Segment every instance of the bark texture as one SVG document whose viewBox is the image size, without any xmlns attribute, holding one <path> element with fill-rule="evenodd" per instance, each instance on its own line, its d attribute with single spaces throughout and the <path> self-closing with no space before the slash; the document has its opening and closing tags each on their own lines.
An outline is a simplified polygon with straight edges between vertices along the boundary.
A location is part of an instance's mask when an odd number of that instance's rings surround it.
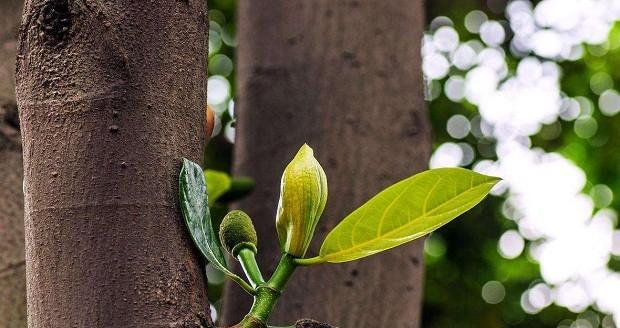
<svg viewBox="0 0 620 328">
<path fill-rule="evenodd" d="M 308 255 L 316 254 L 327 232 L 347 214 L 385 187 L 426 167 L 431 148 L 429 127 L 423 94 L 420 47 L 424 21 L 423 0 L 368 1 L 341 0 L 280 0 L 264 1 L 240 0 L 238 26 L 238 114 L 235 174 L 253 176 L 257 186 L 252 196 L 238 204 L 255 219 L 259 237 L 259 259 L 272 269 L 280 257 L 274 225 L 280 178 L 283 168 L 303 143 L 308 142 L 314 149 L 327 174 L 329 189 L 328 204 Z M 360 261 L 341 265 L 322 265 L 298 270 L 282 297 L 272 318 L 273 325 L 290 323 L 301 317 L 309 317 L 341 327 L 419 327 L 422 286 L 422 242 L 420 241 Z M 249 299 L 234 287 L 228 290 L 223 314 L 225 323 L 235 323 L 250 308 Z"/>
<path fill-rule="evenodd" d="M 202 156 L 204 137 L 203 109 L 206 101 L 207 24 L 202 0 L 103 1 L 77 0 L 27 0 L 20 30 L 17 65 L 17 98 L 22 126 L 24 164 L 26 264 L 29 327 L 34 328 L 99 327 L 198 327 L 210 325 L 203 270 L 189 240 L 178 209 L 177 179 L 181 156 L 198 162 Z"/>
<path fill-rule="evenodd" d="M 328 324 L 320 323 L 313 320 L 305 319 L 297 321 L 295 327 L 298 328 L 337 328 Z"/>
<path fill-rule="evenodd" d="M 17 110 L 14 91 L 14 78 L 15 58 L 17 46 L 17 35 L 22 4 L 22 0 L 6 0 L 0 2 L 0 326 L 8 328 L 23 328 L 27 327 L 26 318 L 26 298 L 24 252 L 23 204 L 22 183 L 22 153 Z"/>
</svg>

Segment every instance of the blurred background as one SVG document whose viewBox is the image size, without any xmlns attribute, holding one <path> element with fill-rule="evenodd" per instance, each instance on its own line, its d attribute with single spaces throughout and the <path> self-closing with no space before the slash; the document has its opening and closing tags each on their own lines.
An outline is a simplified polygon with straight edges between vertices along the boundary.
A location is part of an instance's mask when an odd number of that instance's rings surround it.
<svg viewBox="0 0 620 328">
<path fill-rule="evenodd" d="M 429 167 L 460 166 L 503 177 L 504 181 L 492 192 L 496 196 L 428 238 L 425 245 L 426 273 L 423 327 L 546 327 L 571 328 L 620 327 L 620 233 L 617 214 L 620 188 L 620 92 L 620 0 L 545 0 L 541 1 L 469 0 L 427 0 L 427 32 L 423 41 L 423 69 L 427 83 L 426 94 L 434 132 L 434 150 Z M 234 110 L 235 106 L 235 0 L 209 0 L 210 35 L 208 101 L 217 113 L 215 136 L 208 149 L 207 162 L 210 169 L 229 171 L 235 134 Z M 211 288 L 211 296 L 217 306 L 220 288 Z M 218 279 L 209 282 L 217 287 Z"/>
</svg>

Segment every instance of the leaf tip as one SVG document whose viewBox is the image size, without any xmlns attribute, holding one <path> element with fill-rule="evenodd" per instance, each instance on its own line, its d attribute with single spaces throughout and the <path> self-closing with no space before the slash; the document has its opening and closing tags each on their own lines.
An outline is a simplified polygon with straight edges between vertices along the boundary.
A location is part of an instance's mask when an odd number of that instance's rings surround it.
<svg viewBox="0 0 620 328">
<path fill-rule="evenodd" d="M 491 181 L 492 182 L 497 183 L 503 180 L 501 177 L 493 176 L 487 176 Z"/>
<path fill-rule="evenodd" d="M 494 176 L 487 176 L 489 179 L 489 183 L 493 186 L 497 185 L 500 182 L 504 180 L 500 177 Z"/>
<path fill-rule="evenodd" d="M 487 180 L 486 182 L 490 184 L 494 185 L 498 183 L 503 180 L 502 178 L 497 176 L 491 175 L 486 174 L 475 171 L 469 171 L 471 172 L 482 177 Z"/>
<path fill-rule="evenodd" d="M 192 166 L 193 162 L 188 159 L 184 157 L 182 157 L 181 164 L 181 172 L 183 172 L 187 170 L 188 168 Z"/>
</svg>

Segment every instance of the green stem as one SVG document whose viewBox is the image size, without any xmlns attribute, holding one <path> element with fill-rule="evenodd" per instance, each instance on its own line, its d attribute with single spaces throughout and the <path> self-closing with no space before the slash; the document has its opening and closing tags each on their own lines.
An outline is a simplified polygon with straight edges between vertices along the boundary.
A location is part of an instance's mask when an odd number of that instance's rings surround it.
<svg viewBox="0 0 620 328">
<path fill-rule="evenodd" d="M 289 280 L 296 268 L 295 258 L 288 254 L 284 254 L 269 281 L 261 284 L 257 287 L 253 305 L 250 311 L 239 325 L 243 328 L 250 328 L 265 327 L 268 319 L 277 301 L 281 294 L 284 287 Z"/>
<path fill-rule="evenodd" d="M 294 257 L 288 254 L 284 254 L 281 259 L 276 269 L 267 283 L 271 287 L 281 292 L 295 270 L 297 266 Z"/>
<path fill-rule="evenodd" d="M 237 258 L 240 263 L 243 270 L 251 285 L 255 288 L 259 285 L 265 282 L 259 267 L 256 261 L 255 255 L 254 251 L 248 248 L 242 248 L 237 255 Z"/>
<path fill-rule="evenodd" d="M 257 293 L 250 311 L 243 320 L 240 325 L 244 328 L 250 328 L 265 327 L 268 319 L 277 301 L 281 294 L 282 293 L 266 285 L 262 285 L 257 288 Z"/>
</svg>

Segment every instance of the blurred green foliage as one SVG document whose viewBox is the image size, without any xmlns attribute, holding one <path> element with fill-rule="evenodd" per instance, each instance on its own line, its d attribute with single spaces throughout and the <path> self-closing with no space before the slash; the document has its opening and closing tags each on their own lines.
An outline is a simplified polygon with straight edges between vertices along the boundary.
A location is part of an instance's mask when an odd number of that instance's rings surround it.
<svg viewBox="0 0 620 328">
<path fill-rule="evenodd" d="M 576 327 L 575 320 L 582 319 L 589 322 L 588 327 L 613 327 L 610 318 L 590 308 L 579 314 L 572 313 L 564 308 L 552 305 L 535 314 L 526 314 L 521 306 L 522 292 L 541 281 L 538 264 L 526 254 L 511 260 L 503 258 L 497 251 L 498 239 L 504 230 L 517 229 L 515 222 L 504 218 L 502 212 L 503 199 L 496 198 L 486 202 L 430 237 L 426 245 L 426 276 L 423 327 Z M 574 162 L 587 173 L 586 194 L 594 185 L 604 184 L 611 188 L 613 194 L 620 194 L 620 121 L 620 116 L 605 116 L 595 109 L 591 115 L 598 127 L 591 137 L 579 136 L 577 122 L 559 120 L 552 124 L 544 126 L 539 133 L 532 137 L 532 148 L 539 147 L 548 152 L 558 152 Z M 586 46 L 583 60 L 558 62 L 562 72 L 561 90 L 571 97 L 581 96 L 596 109 L 599 96 L 593 89 L 592 82 L 599 73 L 603 78 L 610 77 L 613 85 L 620 86 L 620 26 L 616 24 L 611 33 L 608 44 L 601 46 Z M 446 133 L 446 122 L 452 115 L 461 114 L 471 119 L 478 113 L 476 107 L 466 102 L 454 103 L 442 94 L 429 104 L 434 134 L 434 147 L 446 142 L 456 142 Z M 454 21 L 461 40 L 477 39 L 461 25 L 466 14 L 473 9 L 482 10 L 493 18 L 495 12 L 479 1 L 428 1 L 427 23 L 437 16 L 447 16 Z M 470 135 L 462 140 L 473 146 L 478 159 L 495 159 L 492 140 L 481 140 Z M 499 281 L 505 290 L 505 296 L 499 304 L 489 304 L 482 297 L 483 286 L 490 281 Z M 509 50 L 505 48 L 509 69 L 513 72 L 517 58 L 512 58 Z M 612 257 L 608 266 L 613 269 L 620 270 L 620 259 Z M 617 209 L 620 201 L 616 196 L 610 206 Z"/>
</svg>

